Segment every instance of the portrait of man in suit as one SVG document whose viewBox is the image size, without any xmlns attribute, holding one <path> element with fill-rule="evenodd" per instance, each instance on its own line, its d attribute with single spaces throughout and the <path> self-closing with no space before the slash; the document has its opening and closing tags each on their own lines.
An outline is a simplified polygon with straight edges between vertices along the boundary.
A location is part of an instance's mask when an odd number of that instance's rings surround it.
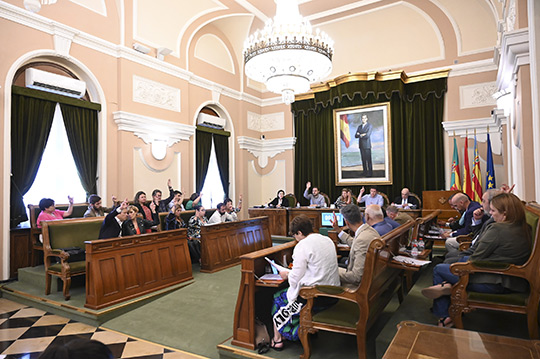
<svg viewBox="0 0 540 359">
<path fill-rule="evenodd" d="M 335 137 L 334 141 L 336 164 L 336 184 L 344 186 L 353 185 L 392 184 L 391 161 L 391 147 L 390 104 L 387 102 L 339 109 L 334 111 L 334 119 Z"/>
<path fill-rule="evenodd" d="M 363 170 L 361 175 L 368 177 L 372 177 L 373 173 L 372 159 L 371 148 L 371 137 L 373 126 L 368 122 L 368 118 L 367 114 L 363 114 L 361 120 L 362 118 L 362 124 L 358 126 L 355 137 L 359 139 L 359 148 L 362 161 Z"/>
</svg>

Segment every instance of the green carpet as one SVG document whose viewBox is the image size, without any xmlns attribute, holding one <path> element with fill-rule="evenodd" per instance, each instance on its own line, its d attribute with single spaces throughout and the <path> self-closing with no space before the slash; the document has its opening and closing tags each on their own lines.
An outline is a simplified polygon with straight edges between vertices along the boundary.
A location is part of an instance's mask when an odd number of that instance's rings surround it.
<svg viewBox="0 0 540 359">
<path fill-rule="evenodd" d="M 103 324 L 103 327 L 178 349 L 212 358 L 219 358 L 216 346 L 232 336 L 234 311 L 240 282 L 240 267 L 236 266 L 212 274 L 199 272 L 198 266 L 194 264 L 193 269 L 194 283 L 186 287 L 163 296 L 144 306 L 117 317 Z"/>
</svg>

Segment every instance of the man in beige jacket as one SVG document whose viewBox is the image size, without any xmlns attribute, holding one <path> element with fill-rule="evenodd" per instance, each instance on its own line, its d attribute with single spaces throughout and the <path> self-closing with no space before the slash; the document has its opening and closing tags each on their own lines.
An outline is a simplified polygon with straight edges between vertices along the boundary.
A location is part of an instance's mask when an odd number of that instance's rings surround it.
<svg viewBox="0 0 540 359">
<path fill-rule="evenodd" d="M 340 242 L 350 245 L 350 253 L 347 268 L 339 268 L 339 274 L 342 285 L 351 287 L 355 287 L 359 285 L 362 278 L 365 262 L 366 255 L 370 244 L 374 239 L 380 238 L 379 233 L 367 223 L 363 223 L 361 213 L 359 207 L 353 204 L 349 204 L 339 211 L 343 215 L 345 222 L 349 229 L 355 233 L 354 237 L 341 230 L 338 235 Z M 337 224 L 337 219 L 333 225 L 335 229 L 340 230 Z M 365 211 L 369 215 L 370 207 L 369 205 Z"/>
</svg>

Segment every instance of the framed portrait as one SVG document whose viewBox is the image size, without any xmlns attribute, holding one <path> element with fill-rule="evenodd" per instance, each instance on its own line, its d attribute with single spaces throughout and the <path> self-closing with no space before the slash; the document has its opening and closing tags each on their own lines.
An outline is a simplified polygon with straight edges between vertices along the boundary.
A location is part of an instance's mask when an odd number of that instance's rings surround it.
<svg viewBox="0 0 540 359">
<path fill-rule="evenodd" d="M 392 184 L 392 173 L 390 110 L 390 102 L 334 110 L 334 135 L 336 174 L 336 185 Z"/>
</svg>

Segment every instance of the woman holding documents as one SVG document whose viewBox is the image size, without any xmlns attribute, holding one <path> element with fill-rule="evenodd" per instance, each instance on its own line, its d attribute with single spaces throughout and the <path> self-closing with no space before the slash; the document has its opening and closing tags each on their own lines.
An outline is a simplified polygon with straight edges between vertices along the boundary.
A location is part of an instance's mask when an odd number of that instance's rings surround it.
<svg viewBox="0 0 540 359">
<path fill-rule="evenodd" d="M 289 282 L 289 288 L 278 292 L 274 294 L 274 303 L 272 311 L 274 330 L 274 337 L 270 346 L 278 351 L 283 349 L 283 339 L 290 340 L 298 340 L 299 312 L 304 302 L 298 295 L 301 286 L 326 285 L 340 286 L 335 245 L 330 238 L 313 232 L 312 223 L 305 215 L 299 215 L 292 220 L 290 230 L 297 243 L 293 252 L 293 267 L 290 271 L 283 268 L 279 271 L 280 276 Z M 319 302 L 315 304 L 320 307 L 329 306 L 329 302 L 323 303 Z"/>
</svg>

